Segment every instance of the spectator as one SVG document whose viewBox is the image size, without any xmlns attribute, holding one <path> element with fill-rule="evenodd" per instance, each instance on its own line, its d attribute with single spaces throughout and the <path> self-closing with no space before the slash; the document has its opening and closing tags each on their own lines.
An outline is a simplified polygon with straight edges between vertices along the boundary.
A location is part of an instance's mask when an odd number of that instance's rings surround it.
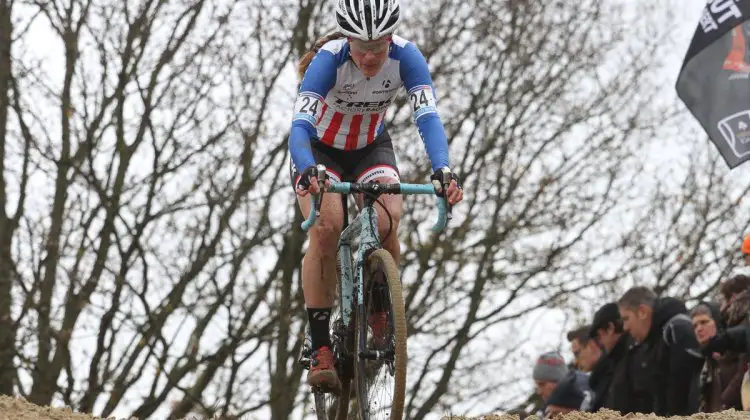
<svg viewBox="0 0 750 420">
<path fill-rule="evenodd" d="M 559 381 L 568 376 L 574 377 L 576 382 L 581 389 L 588 390 L 588 375 L 580 372 L 569 370 L 563 358 L 559 352 L 548 352 L 543 354 L 538 358 L 533 371 L 533 376 L 536 386 L 536 393 L 541 397 L 544 402 L 539 413 L 544 414 L 547 405 L 547 401 L 552 393 L 555 389 Z"/>
<path fill-rule="evenodd" d="M 683 302 L 674 298 L 658 298 L 652 290 L 644 287 L 634 287 L 627 291 L 618 301 L 618 307 L 623 321 L 624 329 L 632 336 L 634 340 L 642 345 L 645 353 L 644 369 L 649 371 L 641 371 L 640 375 L 647 375 L 652 385 L 653 403 L 653 412 L 660 416 L 689 415 L 697 412 L 699 404 L 699 373 L 703 363 L 702 359 L 693 355 L 698 345 L 687 310 Z"/>
<path fill-rule="evenodd" d="M 601 349 L 596 344 L 590 340 L 589 334 L 590 326 L 582 326 L 568 333 L 567 338 L 571 345 L 571 349 L 575 357 L 574 368 L 586 373 L 591 372 L 601 354 Z"/>
<path fill-rule="evenodd" d="M 587 335 L 588 327 L 584 326 L 583 327 L 579 327 L 567 333 L 567 340 L 571 346 L 571 350 L 574 356 L 574 361 L 569 368 L 581 369 L 580 362 L 579 357 L 580 359 L 581 352 L 588 338 Z"/>
<path fill-rule="evenodd" d="M 701 397 L 700 411 L 705 412 L 717 412 L 732 408 L 742 411 L 742 405 L 740 395 L 740 389 L 744 372 L 739 365 L 739 355 L 733 352 L 729 352 L 724 355 L 714 354 L 708 356 L 700 375 Z M 725 329 L 718 305 L 708 302 L 700 302 L 691 312 L 692 323 L 698 341 L 701 346 L 705 346 L 717 333 L 721 333 Z"/>
<path fill-rule="evenodd" d="M 604 350 L 600 343 L 595 339 L 591 339 L 588 334 L 589 328 L 586 328 L 586 334 L 582 340 L 581 339 L 582 348 L 580 352 L 579 362 L 580 370 L 586 373 L 592 374 L 595 367 L 601 358 L 604 352 Z"/>
<path fill-rule="evenodd" d="M 567 375 L 569 371 L 562 356 L 557 352 L 548 352 L 541 355 L 537 360 L 533 370 L 533 378 L 535 382 L 537 394 L 546 402 L 557 384 L 557 382 Z"/>
<path fill-rule="evenodd" d="M 594 399 L 592 403 L 592 411 L 596 412 L 601 408 L 609 408 L 624 413 L 633 412 L 632 393 L 632 387 L 628 381 L 627 366 L 627 355 L 630 344 L 630 339 L 624 332 L 618 308 L 616 303 L 607 303 L 595 312 L 589 332 L 592 341 L 602 348 L 602 354 L 592 371 L 589 380 L 589 384 L 594 393 Z M 644 394 L 648 395 L 649 390 L 644 390 Z"/>
<path fill-rule="evenodd" d="M 592 393 L 585 385 L 583 386 L 577 378 L 578 374 L 571 372 L 559 381 L 548 399 L 544 413 L 544 418 L 553 418 L 560 414 L 568 413 L 574 411 L 589 411 L 592 397 Z"/>
<path fill-rule="evenodd" d="M 721 284 L 720 291 L 722 299 L 721 312 L 728 328 L 744 323 L 750 323 L 750 276 L 740 274 L 733 277 Z"/>
</svg>

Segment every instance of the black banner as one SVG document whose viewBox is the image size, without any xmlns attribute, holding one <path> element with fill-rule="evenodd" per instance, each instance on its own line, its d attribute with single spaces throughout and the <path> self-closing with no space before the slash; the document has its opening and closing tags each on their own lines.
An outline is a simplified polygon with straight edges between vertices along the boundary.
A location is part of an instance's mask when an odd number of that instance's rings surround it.
<svg viewBox="0 0 750 420">
<path fill-rule="evenodd" d="M 731 169 L 750 159 L 750 21 L 750 0 L 712 0 L 707 3 L 682 65 L 676 85 L 678 95 L 702 126 Z"/>
</svg>

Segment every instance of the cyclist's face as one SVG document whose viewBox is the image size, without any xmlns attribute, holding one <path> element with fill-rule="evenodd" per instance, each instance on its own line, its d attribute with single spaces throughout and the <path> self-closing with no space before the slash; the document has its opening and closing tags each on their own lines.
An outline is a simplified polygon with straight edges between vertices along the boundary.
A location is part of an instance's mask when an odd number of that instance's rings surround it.
<svg viewBox="0 0 750 420">
<path fill-rule="evenodd" d="M 387 58 L 392 37 L 388 36 L 370 41 L 363 41 L 358 39 L 350 38 L 349 43 L 351 51 L 351 55 L 356 65 L 366 77 L 373 77 L 378 73 Z"/>
</svg>

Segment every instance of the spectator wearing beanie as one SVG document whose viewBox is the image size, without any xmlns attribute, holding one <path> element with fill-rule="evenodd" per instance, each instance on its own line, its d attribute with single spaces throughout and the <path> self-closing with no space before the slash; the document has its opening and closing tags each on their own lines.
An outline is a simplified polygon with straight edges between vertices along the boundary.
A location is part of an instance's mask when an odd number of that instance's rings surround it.
<svg viewBox="0 0 750 420">
<path fill-rule="evenodd" d="M 571 372 L 560 380 L 548 399 L 544 414 L 544 418 L 552 418 L 560 414 L 568 413 L 572 411 L 589 411 L 591 401 L 593 397 L 593 393 L 582 384 L 578 377 L 581 373 Z"/>
<path fill-rule="evenodd" d="M 562 355 L 557 352 L 548 352 L 541 355 L 537 360 L 533 370 L 533 380 L 535 381 L 537 394 L 545 401 L 548 399 L 558 382 L 568 374 L 569 370 Z"/>
</svg>

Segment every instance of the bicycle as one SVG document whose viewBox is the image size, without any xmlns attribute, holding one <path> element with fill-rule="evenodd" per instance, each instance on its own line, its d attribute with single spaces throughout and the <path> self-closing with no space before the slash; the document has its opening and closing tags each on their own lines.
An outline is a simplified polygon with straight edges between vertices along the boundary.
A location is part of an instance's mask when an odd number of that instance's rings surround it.
<svg viewBox="0 0 750 420">
<path fill-rule="evenodd" d="M 315 407 L 318 420 L 348 420 L 352 379 L 356 385 L 357 411 L 361 420 L 385 418 L 402 419 L 405 399 L 407 354 L 405 309 L 398 270 L 390 253 L 381 247 L 378 235 L 378 218 L 374 206 L 376 202 L 386 209 L 377 199 L 383 194 L 398 194 L 409 195 L 420 194 L 437 195 L 434 184 L 394 184 L 333 182 L 326 191 L 341 194 L 344 211 L 344 224 L 337 249 L 338 281 L 338 304 L 331 321 L 331 348 L 335 356 L 335 367 L 342 387 L 337 394 L 334 390 L 313 388 Z M 368 316 L 376 297 L 380 297 L 381 310 L 388 307 L 385 333 L 383 337 L 368 337 Z M 387 370 L 384 382 L 390 379 L 393 383 L 393 395 L 385 401 L 373 402 L 371 391 L 379 388 L 375 380 L 383 366 Z M 321 193 L 316 195 L 309 216 L 301 225 L 306 232 L 316 221 L 324 194 L 325 176 L 318 178 Z M 451 218 L 451 208 L 444 197 L 438 197 L 438 219 L 432 230 L 437 233 L 443 230 Z M 347 196 L 352 193 L 363 193 L 364 206 L 352 222 L 348 224 Z M 306 341 L 298 361 L 309 370 L 311 350 Z M 356 260 L 353 259 L 352 247 L 358 237 L 359 243 Z M 451 180 L 447 175 L 442 183 L 445 192 Z M 318 174 L 325 174 L 325 167 L 318 165 Z"/>
</svg>

